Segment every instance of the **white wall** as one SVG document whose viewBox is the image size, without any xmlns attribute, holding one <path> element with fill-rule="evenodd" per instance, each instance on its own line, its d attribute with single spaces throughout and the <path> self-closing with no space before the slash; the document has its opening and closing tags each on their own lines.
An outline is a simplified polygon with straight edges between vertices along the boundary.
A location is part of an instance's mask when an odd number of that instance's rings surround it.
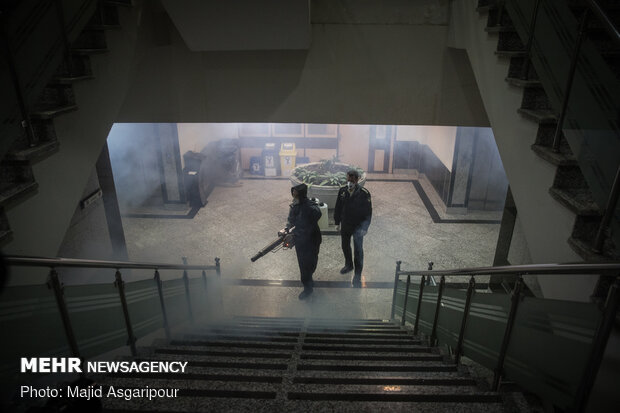
<svg viewBox="0 0 620 413">
<path fill-rule="evenodd" d="M 158 27 L 160 31 L 170 30 L 169 42 L 154 44 L 136 59 L 134 80 L 118 122 L 289 122 L 375 124 L 435 124 L 437 107 L 441 88 L 447 29 L 446 25 L 402 24 L 353 24 L 336 22 L 332 24 L 314 24 L 312 28 L 312 43 L 308 51 L 191 52 L 173 27 Z M 143 16 L 143 26 L 158 23 L 148 11 Z"/>
<path fill-rule="evenodd" d="M 450 172 L 452 168 L 455 145 L 457 127 L 427 126 L 405 126 L 401 125 L 397 127 L 396 141 L 417 141 L 423 145 L 427 145 L 440 160 Z"/>
</svg>

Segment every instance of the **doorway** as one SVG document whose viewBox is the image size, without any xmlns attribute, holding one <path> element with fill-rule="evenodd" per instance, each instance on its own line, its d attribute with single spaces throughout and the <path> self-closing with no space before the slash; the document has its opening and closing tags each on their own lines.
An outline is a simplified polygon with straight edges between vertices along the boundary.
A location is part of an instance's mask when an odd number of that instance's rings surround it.
<svg viewBox="0 0 620 413">
<path fill-rule="evenodd" d="M 374 173 L 388 173 L 389 171 L 391 145 L 393 129 L 391 125 L 370 125 L 369 146 L 368 171 Z"/>
</svg>

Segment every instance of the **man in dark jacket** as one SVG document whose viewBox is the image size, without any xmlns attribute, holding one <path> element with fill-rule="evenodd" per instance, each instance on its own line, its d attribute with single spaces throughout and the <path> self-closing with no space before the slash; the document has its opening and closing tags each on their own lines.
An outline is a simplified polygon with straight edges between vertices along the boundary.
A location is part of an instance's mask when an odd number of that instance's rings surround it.
<svg viewBox="0 0 620 413">
<path fill-rule="evenodd" d="M 368 190 L 358 184 L 359 174 L 357 170 L 352 169 L 347 172 L 347 186 L 340 189 L 336 203 L 334 216 L 335 222 L 341 233 L 341 244 L 345 259 L 345 264 L 339 273 L 344 274 L 349 272 L 355 270 L 352 282 L 353 286 L 361 286 L 361 275 L 363 267 L 363 238 L 366 234 L 371 221 L 372 213 L 372 209 L 371 196 Z M 352 258 L 351 243 L 351 237 L 353 237 L 354 251 L 354 255 Z"/>
<path fill-rule="evenodd" d="M 316 202 L 312 201 L 307 198 L 307 187 L 304 183 L 291 188 L 291 193 L 293 197 L 293 202 L 290 206 L 286 229 L 295 227 L 293 231 L 296 253 L 301 275 L 301 279 L 304 289 L 299 295 L 299 299 L 303 300 L 312 294 L 313 290 L 313 284 L 312 276 L 317 266 L 319 250 L 322 239 L 319 227 L 318 222 L 322 214 L 320 209 Z"/>
</svg>

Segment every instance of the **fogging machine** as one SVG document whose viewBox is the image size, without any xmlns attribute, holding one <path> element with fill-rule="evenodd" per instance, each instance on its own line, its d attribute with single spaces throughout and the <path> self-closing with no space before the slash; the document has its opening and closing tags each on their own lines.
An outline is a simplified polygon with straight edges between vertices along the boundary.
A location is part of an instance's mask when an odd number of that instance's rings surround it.
<svg viewBox="0 0 620 413">
<path fill-rule="evenodd" d="M 284 229 L 278 232 L 278 238 L 270 243 L 262 249 L 255 255 L 251 257 L 251 261 L 254 262 L 265 255 L 270 252 L 276 252 L 282 249 L 291 249 L 294 245 L 294 237 L 293 232 L 295 227 L 293 227 L 288 229 Z"/>
</svg>

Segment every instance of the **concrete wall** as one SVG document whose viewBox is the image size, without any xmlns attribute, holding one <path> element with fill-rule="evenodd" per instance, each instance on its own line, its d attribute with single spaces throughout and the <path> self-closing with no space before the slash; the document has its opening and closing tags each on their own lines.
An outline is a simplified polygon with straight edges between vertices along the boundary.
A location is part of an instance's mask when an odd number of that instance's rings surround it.
<svg viewBox="0 0 620 413">
<path fill-rule="evenodd" d="M 136 60 L 134 78 L 118 122 L 289 122 L 371 124 L 411 124 L 434 125 L 439 123 L 438 108 L 444 83 L 465 90 L 469 87 L 454 71 L 444 71 L 447 28 L 445 22 L 431 23 L 414 20 L 395 23 L 390 16 L 377 17 L 372 21 L 347 14 L 332 13 L 312 25 L 312 43 L 308 51 L 246 51 L 190 52 L 171 22 L 162 17 L 166 12 L 154 3 L 143 14 L 143 26 L 158 24 L 159 34 Z M 471 109 L 463 106 L 460 111 L 455 108 L 449 125 L 472 125 Z"/>
<path fill-rule="evenodd" d="M 485 107 L 510 184 L 524 234 L 533 263 L 551 263 L 578 262 L 583 260 L 569 246 L 567 241 L 572 231 L 575 215 L 562 206 L 548 194 L 548 189 L 552 186 L 555 173 L 555 167 L 536 156 L 530 148 L 536 137 L 537 124 L 522 118 L 516 112 L 521 105 L 522 89 L 509 86 L 505 80 L 508 72 L 509 59 L 495 56 L 498 35 L 488 34 L 485 30 L 487 15 L 476 12 L 477 0 L 452 1 L 452 15 L 448 46 L 465 49 L 469 57 Z M 551 298 L 563 298 L 586 301 L 593 290 L 595 277 L 574 277 L 567 278 L 538 277 L 544 296 Z"/>
</svg>

